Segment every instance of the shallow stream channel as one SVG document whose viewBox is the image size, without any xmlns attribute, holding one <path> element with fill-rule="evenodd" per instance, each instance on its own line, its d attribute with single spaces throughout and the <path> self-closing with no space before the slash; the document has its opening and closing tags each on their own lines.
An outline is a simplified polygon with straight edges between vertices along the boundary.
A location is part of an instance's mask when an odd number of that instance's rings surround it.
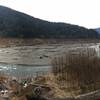
<svg viewBox="0 0 100 100">
<path fill-rule="evenodd" d="M 44 65 L 40 66 L 26 65 L 22 65 L 8 64 L 0 64 L 0 70 L 1 74 L 7 74 L 11 76 L 20 77 L 34 76 L 39 75 L 37 74 L 41 75 L 39 74 L 45 74 L 51 70 L 51 66 L 42 66 Z"/>
</svg>

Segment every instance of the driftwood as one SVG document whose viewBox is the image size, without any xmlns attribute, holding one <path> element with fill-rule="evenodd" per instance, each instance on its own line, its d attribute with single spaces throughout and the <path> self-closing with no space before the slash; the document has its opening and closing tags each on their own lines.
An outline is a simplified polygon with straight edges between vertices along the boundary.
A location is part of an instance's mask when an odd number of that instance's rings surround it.
<svg viewBox="0 0 100 100">
<path fill-rule="evenodd" d="M 48 99 L 49 100 L 100 100 L 100 90 L 96 90 L 96 91 L 84 94 L 74 97 L 70 97 L 61 99 L 60 98 Z"/>
<path fill-rule="evenodd" d="M 96 91 L 85 94 L 77 96 L 76 98 L 75 96 L 75 100 L 100 100 L 100 90 L 96 90 Z"/>
</svg>

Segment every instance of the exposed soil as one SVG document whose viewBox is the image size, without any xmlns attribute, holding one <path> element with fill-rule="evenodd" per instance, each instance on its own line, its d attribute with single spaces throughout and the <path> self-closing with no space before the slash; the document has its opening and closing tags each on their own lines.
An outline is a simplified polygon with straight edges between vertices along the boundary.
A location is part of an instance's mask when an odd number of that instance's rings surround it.
<svg viewBox="0 0 100 100">
<path fill-rule="evenodd" d="M 51 61 L 53 57 L 58 56 L 65 53 L 70 49 L 78 47 L 87 47 L 91 45 L 95 45 L 94 43 L 90 43 L 86 44 L 88 43 L 80 44 L 82 43 L 68 44 L 60 43 L 58 44 L 44 44 L 29 46 L 18 46 L 4 47 L 0 47 L 0 62 L 4 63 L 17 64 L 32 65 L 51 65 Z"/>
</svg>

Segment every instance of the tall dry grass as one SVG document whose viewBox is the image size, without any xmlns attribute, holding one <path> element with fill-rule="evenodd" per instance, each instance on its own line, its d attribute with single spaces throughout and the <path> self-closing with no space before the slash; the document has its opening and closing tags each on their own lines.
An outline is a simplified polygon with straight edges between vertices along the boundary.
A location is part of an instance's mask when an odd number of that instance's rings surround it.
<svg viewBox="0 0 100 100">
<path fill-rule="evenodd" d="M 83 50 L 82 49 L 73 51 L 71 51 L 67 53 L 62 56 L 58 57 L 55 57 L 52 62 L 52 71 L 57 78 L 59 84 L 61 85 L 63 84 L 65 86 L 69 84 L 70 85 L 66 87 L 69 88 L 81 89 L 82 94 L 84 92 L 89 92 L 100 88 L 100 59 L 96 54 L 95 49 L 91 48 L 92 49 L 87 48 Z"/>
</svg>

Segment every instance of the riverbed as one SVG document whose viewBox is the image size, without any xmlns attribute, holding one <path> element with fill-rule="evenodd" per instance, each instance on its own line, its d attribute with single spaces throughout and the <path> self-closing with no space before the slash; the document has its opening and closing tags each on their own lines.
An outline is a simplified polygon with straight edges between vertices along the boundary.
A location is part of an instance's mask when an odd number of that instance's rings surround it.
<svg viewBox="0 0 100 100">
<path fill-rule="evenodd" d="M 5 73 L 15 76 L 23 76 L 36 75 L 38 73 L 45 73 L 50 71 L 52 67 L 52 64 L 51 63 L 53 58 L 66 53 L 68 50 L 79 47 L 87 47 L 92 46 L 97 44 L 93 43 L 88 43 L 80 44 L 82 43 L 78 43 L 76 44 L 49 44 L 49 45 L 47 44 L 31 46 L 21 46 L 5 47 L 0 47 L 0 71 L 1 73 Z"/>
</svg>

